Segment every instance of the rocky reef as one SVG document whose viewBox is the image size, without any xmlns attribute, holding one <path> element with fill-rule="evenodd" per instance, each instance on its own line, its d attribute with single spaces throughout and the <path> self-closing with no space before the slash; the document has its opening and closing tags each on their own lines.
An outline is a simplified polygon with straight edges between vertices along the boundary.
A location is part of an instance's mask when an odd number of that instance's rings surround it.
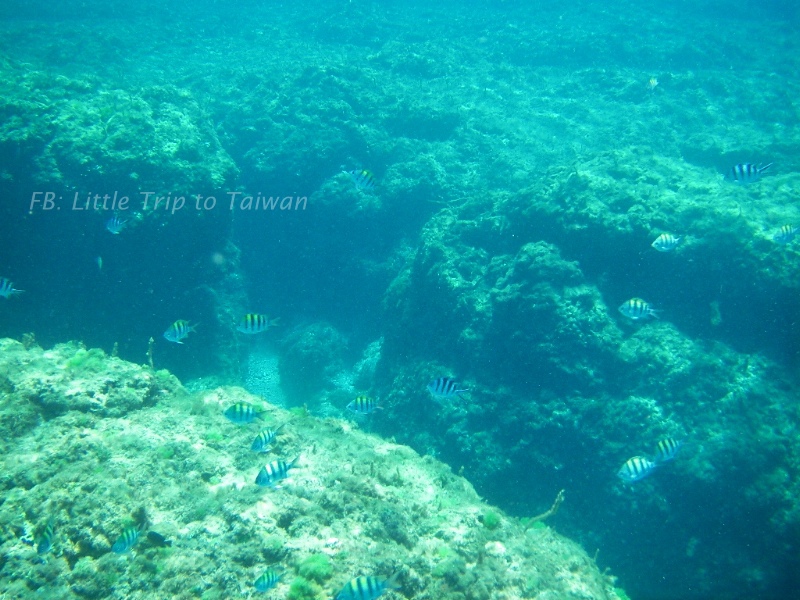
<svg viewBox="0 0 800 600">
<path fill-rule="evenodd" d="M 483 502 L 468 482 L 441 463 L 405 447 L 362 432 L 346 421 L 314 418 L 302 410 L 284 411 L 235 387 L 190 394 L 166 370 L 157 372 L 69 344 L 46 350 L 5 339 L 1 344 L 3 442 L 0 513 L 0 593 L 9 598 L 218 598 L 256 594 L 252 583 L 269 566 L 282 576 L 271 597 L 312 600 L 330 597 L 354 576 L 398 574 L 399 589 L 385 596 L 421 600 L 563 598 L 615 600 L 626 597 L 578 546 L 539 522 L 526 525 Z M 263 488 L 254 484 L 257 471 L 266 461 L 299 459 L 281 488 Z M 237 402 L 249 402 L 263 413 L 257 422 L 239 426 L 225 419 L 222 411 Z M 270 456 L 249 450 L 261 423 L 273 428 L 284 423 Z M 134 522 L 143 530 L 128 552 L 111 551 L 114 541 Z M 52 528 L 47 547 L 41 551 L 48 524 Z"/>
</svg>

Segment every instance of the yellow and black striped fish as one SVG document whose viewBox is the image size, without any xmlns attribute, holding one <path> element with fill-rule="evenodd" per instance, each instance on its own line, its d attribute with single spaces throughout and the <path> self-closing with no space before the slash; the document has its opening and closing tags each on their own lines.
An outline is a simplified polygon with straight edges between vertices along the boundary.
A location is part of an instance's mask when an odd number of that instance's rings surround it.
<svg viewBox="0 0 800 600">
<path fill-rule="evenodd" d="M 278 432 L 285 424 L 285 423 L 273 430 L 269 429 L 262 430 L 254 440 L 251 446 L 251 451 L 262 452 L 268 452 L 270 449 L 270 445 L 274 440 Z"/>
<path fill-rule="evenodd" d="M 619 311 L 625 316 L 633 320 L 640 320 L 645 319 L 648 317 L 658 318 L 658 310 L 653 309 L 649 303 L 639 298 L 633 298 L 623 303 L 619 308 Z"/>
<path fill-rule="evenodd" d="M 793 241 L 796 235 L 800 229 L 791 225 L 788 224 L 781 226 L 778 232 L 773 235 L 773 240 L 780 244 L 788 244 Z"/>
<path fill-rule="evenodd" d="M 656 447 L 656 454 L 654 460 L 657 463 L 664 462 L 675 458 L 683 442 L 670 438 L 666 438 L 659 441 Z"/>
<path fill-rule="evenodd" d="M 371 189 L 375 187 L 376 183 L 375 177 L 371 171 L 364 169 L 358 170 L 346 171 L 352 178 L 356 189 L 360 190 Z"/>
<path fill-rule="evenodd" d="M 257 412 L 253 406 L 247 403 L 242 402 L 238 402 L 227 408 L 223 413 L 226 418 L 232 422 L 238 424 L 246 424 L 251 422 L 258 418 L 261 418 L 261 413 Z"/>
<path fill-rule="evenodd" d="M 187 320 L 177 320 L 163 333 L 164 338 L 171 342 L 182 344 L 182 340 L 186 338 L 189 334 L 191 332 L 195 331 L 196 325 L 191 325 Z"/>
<path fill-rule="evenodd" d="M 136 526 L 130 526 L 125 528 L 119 538 L 116 540 L 111 549 L 115 554 L 122 554 L 128 552 L 137 542 L 141 533 L 141 529 Z"/>
<path fill-rule="evenodd" d="M 23 290 L 19 290 L 14 288 L 14 284 L 6 278 L 0 276 L 0 297 L 6 298 L 10 298 L 11 296 L 23 293 Z"/>
<path fill-rule="evenodd" d="M 238 331 L 248 334 L 257 334 L 277 325 L 280 318 L 277 318 L 270 320 L 267 315 L 251 313 L 243 316 L 237 328 Z"/>
<path fill-rule="evenodd" d="M 354 413 L 366 415 L 366 414 L 370 414 L 376 410 L 382 409 L 376 400 L 365 395 L 361 395 L 356 398 L 347 405 L 346 408 Z"/>
<path fill-rule="evenodd" d="M 397 573 L 388 579 L 385 579 L 372 576 L 364 576 L 355 578 L 349 581 L 336 596 L 334 600 L 374 600 L 380 596 L 388 589 L 400 589 L 396 583 Z"/>
<path fill-rule="evenodd" d="M 267 464 L 260 470 L 256 478 L 255 483 L 260 486 L 265 487 L 277 487 L 276 482 L 288 478 L 288 472 L 295 464 L 299 460 L 299 456 L 289 463 L 281 460 L 277 460 Z"/>
<path fill-rule="evenodd" d="M 652 247 L 660 252 L 668 252 L 676 248 L 680 243 L 682 238 L 669 233 L 661 233 L 651 245 Z"/>
<path fill-rule="evenodd" d="M 652 472 L 657 465 L 646 458 L 641 456 L 635 456 L 626 461 L 616 474 L 624 481 L 630 483 L 643 479 Z"/>
<path fill-rule="evenodd" d="M 280 575 L 272 569 L 268 569 L 260 576 L 255 580 L 254 585 L 255 589 L 260 592 L 268 591 L 276 585 L 280 579 Z"/>
<path fill-rule="evenodd" d="M 54 536 L 54 527 L 52 519 L 47 521 L 47 523 L 38 539 L 37 546 L 37 554 L 41 555 L 45 554 L 51 550 Z"/>
</svg>

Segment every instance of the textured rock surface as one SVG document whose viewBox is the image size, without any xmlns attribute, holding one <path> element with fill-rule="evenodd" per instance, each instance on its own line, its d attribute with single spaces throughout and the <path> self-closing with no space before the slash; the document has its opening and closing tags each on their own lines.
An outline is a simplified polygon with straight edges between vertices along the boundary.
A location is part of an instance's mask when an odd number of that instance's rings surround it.
<svg viewBox="0 0 800 600">
<path fill-rule="evenodd" d="M 580 547 L 543 526 L 528 529 L 482 502 L 468 482 L 434 459 L 421 457 L 408 448 L 360 432 L 346 421 L 316 419 L 301 410 L 293 414 L 264 403 L 239 388 L 222 388 L 192 396 L 185 393 L 174 378 L 67 344 L 46 352 L 3 339 L 3 422 L 29 414 L 29 426 L 6 445 L 0 464 L 3 500 L 0 506 L 0 592 L 14 598 L 220 598 L 252 593 L 252 583 L 270 564 L 283 574 L 274 597 L 319 599 L 333 595 L 350 578 L 368 573 L 386 577 L 399 571 L 400 589 L 385 597 L 424 600 L 562 598 L 616 600 L 611 578 L 601 574 Z M 222 410 L 243 400 L 265 410 L 263 422 L 272 427 L 284 423 L 271 455 L 258 455 L 248 450 L 260 424 L 237 426 L 224 419 Z M 155 546 L 143 536 L 128 554 L 111 553 L 111 545 L 140 508 L 146 509 L 151 528 L 173 541 L 170 547 Z M 139 404 L 107 401 L 107 411 L 89 410 L 92 400 L 68 405 L 68 400 L 98 389 L 124 390 L 133 382 L 154 382 L 149 387 L 133 386 L 140 396 Z M 280 489 L 259 488 L 254 482 L 257 471 L 267 460 L 296 458 L 300 460 Z M 83 366 L 79 379 L 52 376 L 83 351 L 92 359 L 91 369 Z M 52 552 L 39 556 L 32 545 L 50 519 L 55 529 Z M 64 399 L 64 409 L 51 413 L 37 399 L 45 381 L 50 395 Z"/>
</svg>

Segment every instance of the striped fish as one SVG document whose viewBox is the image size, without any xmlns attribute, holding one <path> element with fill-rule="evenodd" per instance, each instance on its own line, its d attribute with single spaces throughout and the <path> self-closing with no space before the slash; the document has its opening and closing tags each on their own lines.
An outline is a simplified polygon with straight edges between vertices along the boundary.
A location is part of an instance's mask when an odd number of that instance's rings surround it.
<svg viewBox="0 0 800 600">
<path fill-rule="evenodd" d="M 260 486 L 265 487 L 278 487 L 276 483 L 288 477 L 288 472 L 300 458 L 298 457 L 288 463 L 281 460 L 277 460 L 267 464 L 260 470 L 256 478 L 255 483 Z"/>
<path fill-rule="evenodd" d="M 652 308 L 652 306 L 647 302 L 639 298 L 633 298 L 621 304 L 618 310 L 625 316 L 633 320 L 641 320 L 649 317 L 658 318 L 658 311 Z"/>
<path fill-rule="evenodd" d="M 373 189 L 377 183 L 372 172 L 368 170 L 363 169 L 361 170 L 354 170 L 345 172 L 352 177 L 356 190 L 366 190 Z"/>
<path fill-rule="evenodd" d="M 777 243 L 782 244 L 788 244 L 794 240 L 796 234 L 800 231 L 797 227 L 787 224 L 782 226 L 777 233 L 773 236 L 773 240 Z"/>
<path fill-rule="evenodd" d="M 251 313 L 244 315 L 237 328 L 238 331 L 248 334 L 257 334 L 277 325 L 279 318 L 277 318 L 270 320 L 267 315 Z"/>
<path fill-rule="evenodd" d="M 376 400 L 365 395 L 361 395 L 354 399 L 354 400 L 347 404 L 346 408 L 355 413 L 365 415 L 370 414 L 376 410 L 382 409 Z"/>
<path fill-rule="evenodd" d="M 0 277 L 0 296 L 6 298 L 10 298 L 11 296 L 23 293 L 23 290 L 14 289 L 12 282 L 6 278 Z"/>
<path fill-rule="evenodd" d="M 666 438 L 659 441 L 656 447 L 656 454 L 654 460 L 655 463 L 662 463 L 673 459 L 677 454 L 683 442 L 670 438 Z"/>
<path fill-rule="evenodd" d="M 656 464 L 641 456 L 636 456 L 626 461 L 616 474 L 625 482 L 631 483 L 642 479 L 649 475 L 656 466 Z"/>
<path fill-rule="evenodd" d="M 271 569 L 268 569 L 260 576 L 255 580 L 254 585 L 255 589 L 259 592 L 265 592 L 276 586 L 280 579 L 280 575 Z"/>
<path fill-rule="evenodd" d="M 740 163 L 730 168 L 727 174 L 728 178 L 735 182 L 745 184 L 754 182 L 760 179 L 762 174 L 768 170 L 774 163 L 770 163 L 762 167 L 760 164 L 756 165 L 749 163 Z"/>
<path fill-rule="evenodd" d="M 372 576 L 364 576 L 355 578 L 349 581 L 336 596 L 334 600 L 374 600 L 380 596 L 388 589 L 400 589 L 396 583 L 397 573 L 389 579 L 385 579 Z"/>
<path fill-rule="evenodd" d="M 434 398 L 452 398 L 453 396 L 457 396 L 461 397 L 461 394 L 470 391 L 466 389 L 459 389 L 459 386 L 455 379 L 448 377 L 440 377 L 432 381 L 427 385 L 427 389 Z"/>
<path fill-rule="evenodd" d="M 278 432 L 285 424 L 285 423 L 273 430 L 269 429 L 262 430 L 254 440 L 251 446 L 251 450 L 257 452 L 268 452 L 270 449 L 270 445 L 275 439 Z"/>
<path fill-rule="evenodd" d="M 247 403 L 242 402 L 238 402 L 227 408 L 223 413 L 227 419 L 236 424 L 247 424 L 252 422 L 256 419 L 261 417 L 261 413 L 257 412 L 253 406 Z"/>
<path fill-rule="evenodd" d="M 668 252 L 676 248 L 679 244 L 682 238 L 668 233 L 661 233 L 651 245 L 655 249 L 660 252 Z"/>
<path fill-rule="evenodd" d="M 191 325 L 187 320 L 177 320 L 163 334 L 164 338 L 171 342 L 182 344 L 182 340 L 188 336 L 190 332 L 194 332 L 196 328 L 196 325 Z"/>
<path fill-rule="evenodd" d="M 106 222 L 106 228 L 110 233 L 114 235 L 118 235 L 122 231 L 128 221 L 122 219 L 117 215 L 115 215 Z"/>
<path fill-rule="evenodd" d="M 37 546 L 37 554 L 41 555 L 47 553 L 51 550 L 54 536 L 54 527 L 52 519 L 47 522 L 47 523 L 38 539 Z"/>
<path fill-rule="evenodd" d="M 119 538 L 116 540 L 111 549 L 114 553 L 119 554 L 128 553 L 137 542 L 141 533 L 140 527 L 130 526 L 125 528 Z"/>
</svg>

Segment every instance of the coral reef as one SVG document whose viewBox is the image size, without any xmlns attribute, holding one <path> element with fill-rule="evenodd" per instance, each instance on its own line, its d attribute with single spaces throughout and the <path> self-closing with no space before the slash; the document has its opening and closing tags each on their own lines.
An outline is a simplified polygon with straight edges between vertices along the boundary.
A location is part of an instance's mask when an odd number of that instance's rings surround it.
<svg viewBox="0 0 800 600">
<path fill-rule="evenodd" d="M 390 575 L 398 571 L 400 587 L 393 597 L 412 599 L 569 598 L 617 599 L 612 577 L 603 574 L 577 545 L 546 528 L 530 529 L 482 502 L 468 482 L 434 459 L 420 457 L 410 449 L 363 433 L 343 420 L 295 419 L 281 431 L 280 456 L 300 456 L 300 462 L 280 489 L 261 489 L 253 483 L 261 458 L 248 450 L 256 427 L 238 426 L 223 418 L 223 409 L 238 401 L 262 404 L 240 388 L 222 388 L 189 396 L 170 376 L 67 344 L 48 351 L 2 339 L 4 423 L 21 415 L 35 415 L 33 421 L 8 442 L 0 460 L 4 492 L 0 512 L 0 592 L 10 597 L 73 598 L 223 598 L 244 593 L 265 567 L 272 566 L 283 573 L 274 596 L 310 600 L 331 596 L 350 578 L 364 574 Z M 47 386 L 50 395 L 67 398 L 75 382 L 52 375 L 67 369 L 67 363 L 79 364 L 81 386 L 86 389 L 125 389 L 127 381 L 150 381 L 157 394 L 143 392 L 139 403 L 112 404 L 106 411 L 91 411 L 79 403 L 51 413 L 29 391 Z M 115 555 L 110 546 L 144 508 L 148 528 L 161 536 L 142 536 L 131 552 Z M 38 556 L 30 540 L 51 519 L 54 530 L 52 551 Z M 265 404 L 267 424 L 289 422 L 289 413 Z M 492 513 L 498 520 L 491 528 L 485 524 Z"/>
</svg>

